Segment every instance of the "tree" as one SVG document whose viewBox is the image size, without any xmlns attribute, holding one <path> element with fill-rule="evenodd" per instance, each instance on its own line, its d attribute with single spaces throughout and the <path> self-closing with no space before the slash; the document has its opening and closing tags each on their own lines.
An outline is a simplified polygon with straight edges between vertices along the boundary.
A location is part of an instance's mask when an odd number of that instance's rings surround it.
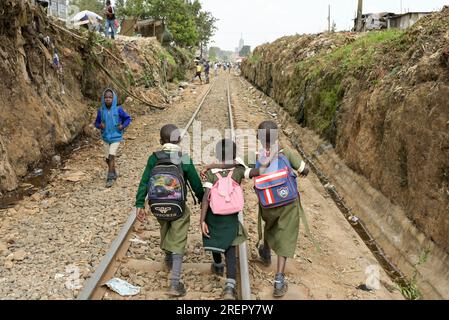
<svg viewBox="0 0 449 320">
<path fill-rule="evenodd" d="M 165 25 L 173 35 L 173 39 L 176 44 L 186 47 L 201 46 L 206 46 L 216 30 L 215 25 L 216 19 L 208 12 L 202 11 L 201 3 L 197 0 L 193 1 L 177 0 L 116 0 L 117 12 L 123 16 L 128 16 L 137 17 L 142 19 L 146 19 L 150 18 L 163 21 Z"/>
<path fill-rule="evenodd" d="M 216 24 L 217 20 L 210 12 L 206 12 L 200 11 L 196 19 L 196 23 L 199 36 L 199 44 L 202 56 L 203 48 L 207 47 L 208 43 L 215 33 L 216 29 L 215 22 Z"/>
<path fill-rule="evenodd" d="M 210 47 L 209 50 L 209 60 L 213 61 L 217 61 L 220 51 L 221 51 L 219 47 Z"/>
<path fill-rule="evenodd" d="M 149 13 L 150 3 L 146 0 L 116 0 L 116 9 L 117 13 L 121 16 L 135 17 L 148 18 L 150 17 Z"/>
<path fill-rule="evenodd" d="M 248 57 L 250 55 L 251 51 L 251 47 L 247 45 L 246 45 L 240 50 L 239 55 L 242 57 Z"/>
<path fill-rule="evenodd" d="M 80 11 L 87 10 L 94 12 L 102 16 L 103 14 L 104 9 L 104 5 L 103 0 L 74 0 L 70 3 L 78 7 Z"/>
</svg>

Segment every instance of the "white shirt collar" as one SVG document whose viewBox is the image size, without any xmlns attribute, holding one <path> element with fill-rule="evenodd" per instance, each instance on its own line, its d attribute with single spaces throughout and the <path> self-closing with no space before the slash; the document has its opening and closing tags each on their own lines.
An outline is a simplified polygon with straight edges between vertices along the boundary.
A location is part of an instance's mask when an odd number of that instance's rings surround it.
<svg viewBox="0 0 449 320">
<path fill-rule="evenodd" d="M 167 143 L 163 145 L 162 149 L 165 151 L 181 151 L 181 147 L 179 145 L 168 143 Z"/>
</svg>

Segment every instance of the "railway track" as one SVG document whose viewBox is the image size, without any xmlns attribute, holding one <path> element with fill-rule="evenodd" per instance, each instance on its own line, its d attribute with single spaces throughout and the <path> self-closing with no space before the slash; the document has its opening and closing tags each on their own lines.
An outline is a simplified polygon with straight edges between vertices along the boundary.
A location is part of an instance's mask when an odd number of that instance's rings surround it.
<svg viewBox="0 0 449 320">
<path fill-rule="evenodd" d="M 136 216 L 136 209 L 134 208 L 118 235 L 111 245 L 108 251 L 92 275 L 86 282 L 77 298 L 81 300 L 124 299 L 110 290 L 103 284 L 118 274 L 124 275 L 123 269 L 119 274 L 120 268 L 126 268 L 128 274 L 133 273 L 151 275 L 161 275 L 166 278 L 168 274 L 164 274 L 164 268 L 162 259 L 137 259 L 129 257 L 128 252 L 134 243 L 146 243 L 152 240 L 155 244 L 159 236 L 156 225 L 153 220 L 152 225 L 142 231 L 142 227 Z M 232 140 L 236 138 L 234 125 L 233 110 L 231 101 L 230 82 L 229 76 L 226 76 L 226 88 L 217 88 L 217 79 L 210 85 L 183 131 L 182 138 L 184 139 L 194 123 L 201 115 L 203 119 L 202 124 L 221 126 L 222 133 L 225 129 L 230 129 Z M 183 278 L 190 275 L 208 277 L 211 281 L 215 280 L 216 286 L 208 289 L 212 290 L 211 294 L 203 292 L 194 284 L 192 289 L 187 283 L 188 294 L 182 300 L 213 299 L 218 299 L 222 286 L 218 280 L 213 278 L 210 269 L 210 260 L 209 255 L 198 255 L 202 245 L 201 232 L 195 227 L 197 216 L 192 213 L 192 220 L 188 238 L 190 249 L 196 253 L 195 260 L 189 262 L 189 252 L 185 255 L 187 260 L 183 265 Z M 238 278 L 238 298 L 244 300 L 251 300 L 251 294 L 247 248 L 246 242 L 239 246 L 238 255 Z M 165 291 L 156 286 L 156 288 L 147 290 L 136 298 L 141 300 L 168 299 Z M 228 108 L 221 108 L 213 104 L 206 103 L 212 92 L 216 96 L 222 96 L 217 100 L 226 102 Z M 213 112 L 215 118 L 220 118 L 217 123 L 210 122 L 210 117 Z M 205 107 L 217 109 L 204 113 L 200 113 Z M 243 225 L 243 213 L 239 213 L 239 218 Z M 153 251 L 161 251 L 158 247 L 153 245 Z M 223 121 L 224 113 L 227 113 L 227 121 Z"/>
</svg>

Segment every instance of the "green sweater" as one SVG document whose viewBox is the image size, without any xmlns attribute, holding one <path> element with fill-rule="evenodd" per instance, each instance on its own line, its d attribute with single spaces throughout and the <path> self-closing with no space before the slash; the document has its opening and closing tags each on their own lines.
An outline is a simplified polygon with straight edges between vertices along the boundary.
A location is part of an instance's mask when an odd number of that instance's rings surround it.
<svg viewBox="0 0 449 320">
<path fill-rule="evenodd" d="M 182 168 L 184 175 L 185 180 L 189 182 L 199 202 L 201 202 L 203 197 L 204 192 L 200 178 L 191 159 L 188 155 L 183 155 L 182 160 Z M 149 158 L 144 172 L 139 185 L 136 197 L 136 201 L 135 206 L 138 208 L 144 208 L 146 195 L 147 197 L 149 179 L 152 171 L 156 164 L 157 160 L 156 156 L 153 153 Z M 164 147 L 163 151 L 167 151 L 169 153 L 174 151 L 165 149 Z"/>
</svg>

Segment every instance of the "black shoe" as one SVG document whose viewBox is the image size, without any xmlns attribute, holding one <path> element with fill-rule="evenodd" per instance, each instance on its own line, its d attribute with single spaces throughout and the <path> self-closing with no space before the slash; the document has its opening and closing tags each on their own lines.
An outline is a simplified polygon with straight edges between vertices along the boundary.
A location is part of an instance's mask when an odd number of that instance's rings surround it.
<svg viewBox="0 0 449 320">
<path fill-rule="evenodd" d="M 184 283 L 179 282 L 178 285 L 171 286 L 169 290 L 168 294 L 173 297 L 181 297 L 186 295 L 186 290 L 183 284 Z"/>
<path fill-rule="evenodd" d="M 270 250 L 267 250 L 264 245 L 260 245 L 258 249 L 258 252 L 263 264 L 266 266 L 270 266 L 271 264 L 271 254 Z"/>
<path fill-rule="evenodd" d="M 220 277 L 223 277 L 224 273 L 224 268 L 223 264 L 222 266 L 217 266 L 213 263 L 212 262 L 211 269 L 212 273 Z"/>
<path fill-rule="evenodd" d="M 283 283 L 279 286 L 278 287 L 276 282 L 274 286 L 273 297 L 278 298 L 282 297 L 287 293 L 288 289 L 288 284 L 285 282 L 281 282 Z"/>
<path fill-rule="evenodd" d="M 113 185 L 115 181 L 116 180 L 108 178 L 106 184 L 106 188 L 111 188 Z"/>
<path fill-rule="evenodd" d="M 223 300 L 236 300 L 236 292 L 235 288 L 228 286 L 226 286 L 223 291 Z"/>
</svg>

